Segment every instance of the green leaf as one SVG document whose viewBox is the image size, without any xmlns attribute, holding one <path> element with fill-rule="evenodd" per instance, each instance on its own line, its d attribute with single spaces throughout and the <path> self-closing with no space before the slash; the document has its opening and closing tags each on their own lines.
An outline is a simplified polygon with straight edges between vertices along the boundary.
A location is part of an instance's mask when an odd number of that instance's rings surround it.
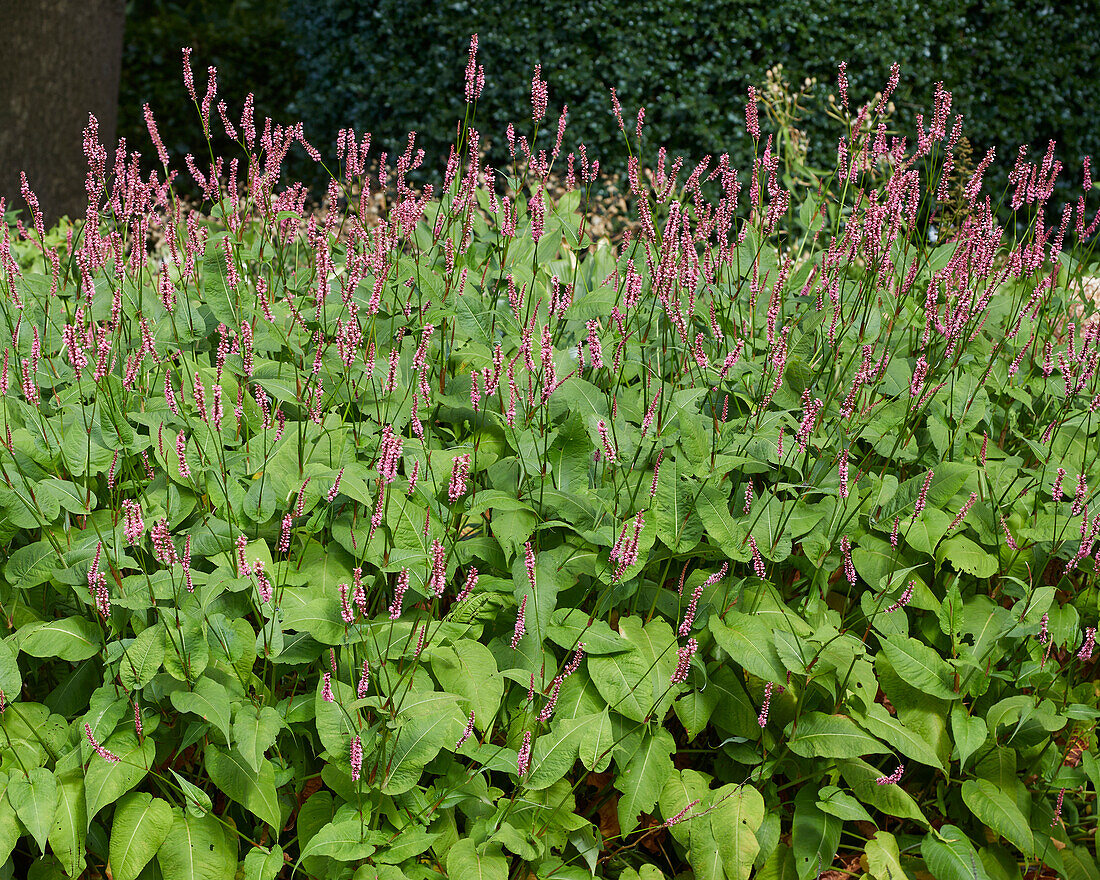
<svg viewBox="0 0 1100 880">
<path fill-rule="evenodd" d="M 889 748 L 860 729 L 852 719 L 843 715 L 831 715 L 820 712 L 810 712 L 800 718 L 793 735 L 787 743 L 794 753 L 803 757 L 830 758 L 848 758 L 871 754 L 889 754 Z"/>
<path fill-rule="evenodd" d="M 389 745 L 384 766 L 389 767 L 381 790 L 387 794 L 403 794 L 416 785 L 425 767 L 439 752 L 445 744 L 452 747 L 460 736 L 465 726 L 465 720 L 456 705 L 447 710 L 442 709 L 429 715 L 419 715 L 403 720 Z"/>
<path fill-rule="evenodd" d="M 865 804 L 895 817 L 911 819 L 925 827 L 929 827 L 928 821 L 912 797 L 899 784 L 878 785 L 876 780 L 886 774 L 860 759 L 846 759 L 839 762 L 839 767 L 843 778 L 857 798 Z"/>
<path fill-rule="evenodd" d="M 183 791 L 186 802 L 185 806 L 189 815 L 200 818 L 212 809 L 212 803 L 210 797 L 201 789 L 181 776 L 173 769 L 169 768 Z"/>
<path fill-rule="evenodd" d="M 746 785 L 728 784 L 713 793 L 713 811 L 710 817 L 711 831 L 721 856 L 726 877 L 730 880 L 748 880 L 760 848 L 757 833 L 763 822 L 765 813 L 765 801 L 757 790 Z"/>
<path fill-rule="evenodd" d="M 725 622 L 716 615 L 710 615 L 709 626 L 719 647 L 748 672 L 762 679 L 776 683 L 785 683 L 787 671 L 783 665 L 776 650 L 771 630 L 757 617 L 730 610 L 725 616 Z"/>
<path fill-rule="evenodd" d="M 508 861 L 503 855 L 499 844 L 487 846 L 485 853 L 479 852 L 472 838 L 459 839 L 448 851 L 446 860 L 448 880 L 508 880 L 509 868 Z"/>
<path fill-rule="evenodd" d="M 39 658 L 56 658 L 71 662 L 77 662 L 96 655 L 100 648 L 100 638 L 98 626 L 87 618 L 69 617 L 60 620 L 27 624 L 17 630 L 14 640 L 20 652 Z"/>
<path fill-rule="evenodd" d="M 114 813 L 110 841 L 110 865 L 114 880 L 135 880 L 153 858 L 173 827 L 175 821 L 170 803 L 144 792 L 131 792 L 120 799 Z"/>
<path fill-rule="evenodd" d="M 7 795 L 19 818 L 37 843 L 40 850 L 44 853 L 47 839 L 53 824 L 54 815 L 58 804 L 57 782 L 53 773 L 43 767 L 32 767 L 26 777 L 16 772 L 8 782 Z"/>
<path fill-rule="evenodd" d="M 744 528 L 732 518 L 729 512 L 729 492 L 723 488 L 726 484 L 718 485 L 708 484 L 701 491 L 696 502 L 696 509 L 708 534 L 713 541 L 715 548 L 732 560 L 747 561 L 753 557 L 747 543 L 748 535 Z"/>
<path fill-rule="evenodd" d="M 580 720 L 584 721 L 583 731 L 578 752 L 579 758 L 587 770 L 594 772 L 604 772 L 609 765 L 612 756 L 613 730 L 608 709 L 604 707 L 601 713 Z"/>
<path fill-rule="evenodd" d="M 49 838 L 51 848 L 69 877 L 81 877 L 86 867 L 85 848 L 88 827 L 83 772 L 79 767 L 57 776 L 58 799 Z M 126 880 L 115 874 L 115 880 Z"/>
<path fill-rule="evenodd" d="M 253 769 L 237 749 L 226 752 L 209 743 L 205 750 L 204 764 L 212 782 L 231 799 L 240 804 L 277 831 L 281 826 L 281 812 L 275 782 L 274 768 L 270 761 L 263 760 L 259 771 Z"/>
<path fill-rule="evenodd" d="M 238 868 L 236 840 L 230 829 L 225 827 L 219 819 L 211 814 L 200 817 L 191 816 L 181 810 L 173 809 L 174 821 L 168 836 L 157 852 L 157 861 L 164 877 L 174 880 L 234 880 Z"/>
<path fill-rule="evenodd" d="M 939 757 L 925 739 L 893 716 L 880 703 L 871 703 L 866 713 L 855 713 L 855 720 L 871 733 L 907 757 L 920 763 L 942 770 L 946 769 Z"/>
<path fill-rule="evenodd" d="M 997 558 L 983 550 L 979 545 L 962 535 L 954 535 L 941 543 L 936 549 L 936 557 L 938 562 L 949 561 L 956 569 L 980 578 L 988 578 L 996 574 L 999 568 Z"/>
<path fill-rule="evenodd" d="M 269 850 L 259 847 L 250 849 L 243 862 L 243 880 L 275 880 L 284 866 L 285 860 L 282 848 L 276 845 Z"/>
<path fill-rule="evenodd" d="M 62 564 L 53 546 L 47 541 L 41 541 L 15 549 L 9 558 L 4 573 L 7 580 L 15 587 L 25 589 L 36 586 L 49 580 L 55 567 Z"/>
<path fill-rule="evenodd" d="M 1012 797 L 991 781 L 985 779 L 965 780 L 962 787 L 963 801 L 976 817 L 995 832 L 1003 837 L 1024 854 L 1030 856 L 1034 851 L 1034 841 L 1030 825 Z"/>
<path fill-rule="evenodd" d="M 655 733 L 647 734 L 638 749 L 629 760 L 624 771 L 615 779 L 614 786 L 622 793 L 617 806 L 619 824 L 624 834 L 628 834 L 637 827 L 640 813 L 653 809 L 667 780 L 674 770 L 671 755 L 677 748 L 670 733 L 663 728 L 658 728 Z"/>
<path fill-rule="evenodd" d="M 944 825 L 937 830 L 930 831 L 921 842 L 921 854 L 933 876 L 941 880 L 986 880 L 987 875 L 983 863 L 978 857 L 978 853 L 969 839 L 959 828 L 953 825 Z"/>
<path fill-rule="evenodd" d="M 872 821 L 871 816 L 862 805 L 852 796 L 835 785 L 824 786 L 818 793 L 817 807 L 826 813 L 845 821 Z"/>
<path fill-rule="evenodd" d="M 0 689 L 10 700 L 22 690 L 22 680 L 18 665 L 16 653 L 7 640 L 1 640 L 0 645 Z"/>
<path fill-rule="evenodd" d="M 327 824 L 316 833 L 302 850 L 299 863 L 304 859 L 314 856 L 328 857 L 342 862 L 355 861 L 369 857 L 375 852 L 374 835 L 369 829 L 369 823 L 357 818 L 353 818 Z"/>
<path fill-rule="evenodd" d="M 122 686 L 131 692 L 145 687 L 159 670 L 164 658 L 164 629 L 160 623 L 143 630 L 127 647 L 120 661 L 119 674 Z"/>
<path fill-rule="evenodd" d="M 491 651 L 479 642 L 469 639 L 463 639 L 452 645 L 430 649 L 429 657 L 432 674 L 444 690 L 464 698 L 460 704 L 466 712 L 475 711 L 475 723 L 480 730 L 486 731 L 492 723 L 500 706 L 504 691 L 504 682 L 498 671 L 496 661 Z"/>
<path fill-rule="evenodd" d="M 259 772 L 264 761 L 265 753 L 274 743 L 283 724 L 282 718 L 276 710 L 269 706 L 257 707 L 249 703 L 240 705 L 234 715 L 233 726 L 233 742 L 253 771 Z"/>
<path fill-rule="evenodd" d="M 230 700 L 225 686 L 211 678 L 201 678 L 192 691 L 177 690 L 172 692 L 170 697 L 172 704 L 178 711 L 197 715 L 213 725 L 222 735 L 227 743 L 232 743 L 230 717 Z"/>
<path fill-rule="evenodd" d="M 8 796 L 1 796 L 0 801 L 0 857 L 4 860 L 1 864 L 7 861 L 23 833 L 23 827 Z"/>
<path fill-rule="evenodd" d="M 691 549 L 698 544 L 702 536 L 702 524 L 698 517 L 692 516 L 694 501 L 692 485 L 681 478 L 677 461 L 673 458 L 663 465 L 659 475 L 654 512 L 658 536 L 662 542 L 675 552 Z"/>
<path fill-rule="evenodd" d="M 101 809 L 114 802 L 140 782 L 147 774 L 155 759 L 156 745 L 153 739 L 148 737 L 139 743 L 133 730 L 121 730 L 109 737 L 102 745 L 121 759 L 116 763 L 109 762 L 96 755 L 92 757 L 85 772 L 85 790 L 89 823 Z"/>
<path fill-rule="evenodd" d="M 644 626 L 639 616 L 622 617 L 619 622 L 620 633 L 633 649 L 619 654 L 587 658 L 589 672 L 596 687 L 611 709 L 632 720 L 640 722 L 655 716 L 662 718 L 674 694 L 669 682 L 677 663 L 676 643 L 670 626 L 662 618 L 655 618 Z"/>
<path fill-rule="evenodd" d="M 961 697 L 953 690 L 953 674 L 951 669 L 936 650 L 915 639 L 898 636 L 888 636 L 882 642 L 882 648 L 886 658 L 900 678 L 909 685 L 929 695 L 940 699 L 955 700 Z"/>
<path fill-rule="evenodd" d="M 209 662 L 209 646 L 206 634 L 201 620 L 192 614 L 183 614 L 178 622 L 175 614 L 168 615 L 167 609 L 161 609 L 167 631 L 165 643 L 164 669 L 179 681 L 197 681 Z"/>
<path fill-rule="evenodd" d="M 820 810 L 816 803 L 816 794 L 811 787 L 805 787 L 796 795 L 791 841 L 798 876 L 801 880 L 818 877 L 830 868 L 838 848 L 842 824 L 841 820 Z"/>
<path fill-rule="evenodd" d="M 869 874 L 877 880 L 900 880 L 907 875 L 901 864 L 898 842 L 894 835 L 880 830 L 875 833 L 873 838 L 867 842 L 865 849 L 868 865 Z"/>
<path fill-rule="evenodd" d="M 960 768 L 965 767 L 967 759 L 977 751 L 986 741 L 988 733 L 987 725 L 982 718 L 969 715 L 965 707 L 957 705 L 952 708 L 950 718 L 952 735 L 955 742 L 955 747 L 959 754 Z"/>
<path fill-rule="evenodd" d="M 529 772 L 524 779 L 526 787 L 533 790 L 542 790 L 563 778 L 576 761 L 581 740 L 588 722 L 584 719 L 562 719 L 553 724 L 549 731 L 539 736 L 533 746 Z"/>
</svg>

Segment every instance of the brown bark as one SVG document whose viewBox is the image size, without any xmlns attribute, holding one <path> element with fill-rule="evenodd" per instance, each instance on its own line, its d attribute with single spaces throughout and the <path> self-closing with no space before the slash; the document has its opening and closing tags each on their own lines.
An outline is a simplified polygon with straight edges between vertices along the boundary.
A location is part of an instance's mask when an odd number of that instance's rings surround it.
<svg viewBox="0 0 1100 880">
<path fill-rule="evenodd" d="M 101 140 L 113 154 L 125 13 L 125 0 L 0 0 L 0 167 L 0 197 L 7 198 L 7 210 L 26 207 L 20 193 L 20 172 L 24 170 L 49 224 L 64 215 L 83 216 L 88 201 L 84 185 L 87 168 L 81 137 L 91 113 L 99 120 Z"/>
</svg>

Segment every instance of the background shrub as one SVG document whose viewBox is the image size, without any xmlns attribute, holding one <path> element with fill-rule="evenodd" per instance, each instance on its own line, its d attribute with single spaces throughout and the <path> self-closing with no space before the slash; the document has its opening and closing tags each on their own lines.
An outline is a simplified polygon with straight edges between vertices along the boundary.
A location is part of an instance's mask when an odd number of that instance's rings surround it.
<svg viewBox="0 0 1100 880">
<path fill-rule="evenodd" d="M 647 108 L 647 141 L 692 158 L 729 151 L 734 168 L 749 167 L 742 113 L 747 86 L 763 83 L 766 70 L 779 61 L 793 82 L 818 78 L 808 110 L 821 110 L 841 60 L 848 60 L 853 101 L 865 100 L 882 84 L 892 62 L 900 62 L 904 76 L 895 98 L 897 130 L 911 135 L 939 80 L 955 85 L 953 111 L 962 113 L 978 161 L 994 144 L 1002 161 L 986 177 L 995 203 L 1020 142 L 1041 154 L 1054 138 L 1065 166 L 1076 168 L 1082 156 L 1096 152 L 1100 110 L 1089 100 L 1093 74 L 1100 63 L 1100 24 L 1092 3 L 999 0 L 834 4 L 825 0 L 698 0 L 678 3 L 577 0 L 516 5 L 504 0 L 452 0 L 238 0 L 223 3 L 193 2 L 131 5 L 119 124 L 132 143 L 146 143 L 140 107 L 152 100 L 170 149 L 201 154 L 192 112 L 179 83 L 178 46 L 188 45 L 222 72 L 224 94 L 257 93 L 257 112 L 303 120 L 307 136 L 330 156 L 337 130 L 346 125 L 372 132 L 379 148 L 400 152 L 411 129 L 427 153 L 424 168 L 439 167 L 463 111 L 462 60 L 470 33 L 479 32 L 487 83 L 478 112 L 479 128 L 495 137 L 490 162 L 500 165 L 505 147 L 502 131 L 527 117 L 529 68 L 538 61 L 551 85 L 551 115 L 540 138 L 550 140 L 561 104 L 569 104 L 569 131 L 609 168 L 619 167 L 626 150 L 610 110 L 609 88 L 616 87 L 628 115 Z M 823 113 L 809 112 L 810 163 L 831 168 L 837 139 Z M 1052 223 L 1079 181 L 1067 173 L 1054 197 Z M 291 165 L 292 173 L 306 174 L 305 165 Z"/>
</svg>

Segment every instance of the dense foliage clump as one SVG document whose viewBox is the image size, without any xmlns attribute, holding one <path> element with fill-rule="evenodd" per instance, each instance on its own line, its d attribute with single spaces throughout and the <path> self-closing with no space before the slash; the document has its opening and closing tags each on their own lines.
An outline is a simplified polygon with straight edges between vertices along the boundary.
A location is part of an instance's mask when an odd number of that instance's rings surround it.
<svg viewBox="0 0 1100 880">
<path fill-rule="evenodd" d="M 7 875 L 211 878 L 543 878 L 816 876 L 835 867 L 882 877 L 1020 877 L 1023 869 L 1095 877 L 1098 697 L 1096 668 L 1100 323 L 1084 300 L 1084 265 L 1062 249 L 1097 226 L 1082 200 L 1060 229 L 1043 225 L 1059 163 L 1015 161 L 1009 204 L 1030 231 L 1006 236 L 981 188 L 987 162 L 961 178 L 953 169 L 960 130 L 943 90 L 907 142 L 881 127 L 899 70 L 872 104 L 851 103 L 841 69 L 839 166 L 805 184 L 749 95 L 750 162 L 738 170 L 727 154 L 695 164 L 649 148 L 642 117 L 621 120 L 634 225 L 619 249 L 589 236 L 590 199 L 600 168 L 548 109 L 548 86 L 535 68 L 528 133 L 508 132 L 508 165 L 486 167 L 472 113 L 484 85 L 475 36 L 466 71 L 467 113 L 442 176 L 415 190 L 408 178 L 424 161 L 414 141 L 372 173 L 370 138 L 343 129 L 322 215 L 307 212 L 303 186 L 281 180 L 281 165 L 293 143 L 319 160 L 301 125 L 287 128 L 220 105 L 213 81 L 184 77 L 204 131 L 221 130 L 239 152 L 203 161 L 170 155 L 145 111 L 160 167 L 150 171 L 122 153 L 110 170 L 93 121 L 87 132 L 89 209 L 82 223 L 46 231 L 27 188 L 28 221 L 4 235 L 0 258 L 3 367 L 0 376 L 0 599 L 8 632 L 0 648 L 0 852 Z M 945 203 L 953 219 L 930 245 L 919 219 Z M 204 192 L 200 212 L 176 198 L 177 172 Z M 384 217 L 360 209 L 387 191 Z"/>
</svg>

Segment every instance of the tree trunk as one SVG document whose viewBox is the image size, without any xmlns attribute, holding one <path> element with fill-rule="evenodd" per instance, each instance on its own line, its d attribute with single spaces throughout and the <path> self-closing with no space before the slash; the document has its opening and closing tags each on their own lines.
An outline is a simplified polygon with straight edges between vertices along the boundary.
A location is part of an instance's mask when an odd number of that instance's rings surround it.
<svg viewBox="0 0 1100 880">
<path fill-rule="evenodd" d="M 20 193 L 20 171 L 24 171 L 49 225 L 64 215 L 82 217 L 88 202 L 84 184 L 87 168 L 81 135 L 92 113 L 99 122 L 101 140 L 113 156 L 126 0 L 0 0 L 0 21 L 5 35 L 0 43 L 0 196 L 7 199 L 7 210 L 27 207 Z"/>
</svg>

